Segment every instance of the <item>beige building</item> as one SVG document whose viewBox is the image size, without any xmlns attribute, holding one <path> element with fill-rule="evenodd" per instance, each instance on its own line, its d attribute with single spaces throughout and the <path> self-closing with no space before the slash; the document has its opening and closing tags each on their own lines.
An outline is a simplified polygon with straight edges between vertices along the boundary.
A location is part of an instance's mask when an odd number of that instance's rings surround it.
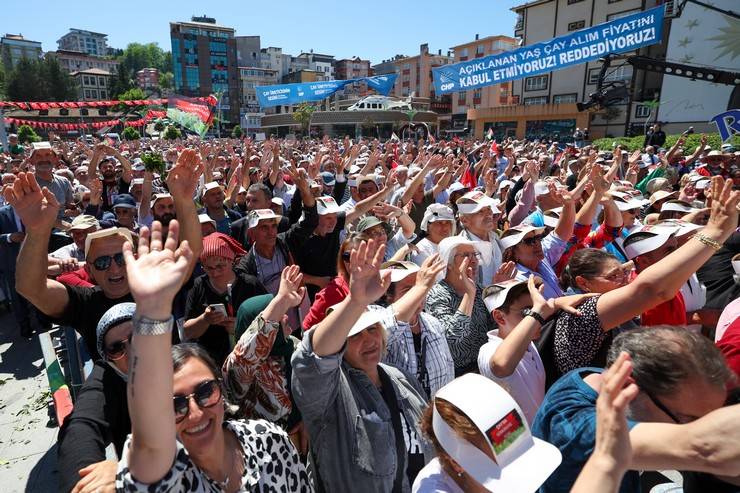
<svg viewBox="0 0 740 493">
<path fill-rule="evenodd" d="M 602 62 L 597 61 L 580 64 L 545 74 L 512 81 L 513 105 L 507 110 L 488 111 L 484 109 L 468 110 L 468 119 L 473 121 L 475 135 L 482 137 L 491 125 L 497 133 L 501 130 L 508 134 L 515 132 L 518 138 L 551 138 L 562 140 L 571 136 L 576 127 L 588 127 L 591 139 L 609 135 L 624 135 L 630 126 L 644 121 L 647 115 L 639 101 L 652 99 L 660 89 L 659 75 L 636 71 L 623 59 L 614 59 L 604 81 L 625 81 L 632 92 L 632 100 L 628 99 L 606 112 L 593 113 L 576 111 L 575 103 L 586 101 L 595 90 Z M 657 0 L 535 0 L 512 8 L 518 16 L 514 35 L 521 39 L 522 46 L 535 44 L 585 28 L 654 7 Z M 655 56 L 665 51 L 664 45 L 660 44 L 640 49 L 639 54 Z M 620 55 L 626 56 L 638 53 L 631 52 Z"/>
<path fill-rule="evenodd" d="M 419 55 L 395 59 L 391 62 L 395 67 L 395 71 L 398 75 L 394 87 L 392 95 L 398 97 L 407 97 L 414 93 L 417 97 L 435 100 L 436 96 L 434 90 L 432 75 L 432 68 L 452 63 L 453 60 L 451 56 L 442 54 L 440 49 L 437 54 L 429 52 L 428 44 L 425 43 L 420 46 L 420 51 Z"/>
<path fill-rule="evenodd" d="M 511 81 L 504 83 L 468 91 L 460 92 L 452 95 L 452 125 L 451 130 L 459 132 L 467 127 L 467 110 L 472 109 L 483 109 L 514 104 Z M 519 43 L 515 38 L 499 35 L 480 38 L 476 33 L 475 40 L 451 47 L 453 51 L 453 63 L 456 63 L 497 54 L 517 48 Z"/>
<path fill-rule="evenodd" d="M 108 100 L 111 96 L 109 90 L 110 87 L 111 73 L 101 69 L 94 68 L 76 72 L 70 74 L 77 84 L 79 97 L 81 101 Z"/>
</svg>

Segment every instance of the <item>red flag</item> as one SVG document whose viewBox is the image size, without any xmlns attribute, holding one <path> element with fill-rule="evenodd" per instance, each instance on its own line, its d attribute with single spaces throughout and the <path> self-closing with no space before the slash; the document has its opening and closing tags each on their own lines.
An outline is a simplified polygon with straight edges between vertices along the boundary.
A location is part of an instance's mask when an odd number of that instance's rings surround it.
<svg viewBox="0 0 740 493">
<path fill-rule="evenodd" d="M 491 151 L 496 157 L 498 154 L 499 149 L 496 140 L 494 140 L 491 146 Z"/>
<path fill-rule="evenodd" d="M 477 182 L 474 171 L 472 166 L 468 165 L 460 180 L 461 184 L 467 188 L 472 189 L 477 186 Z"/>
</svg>

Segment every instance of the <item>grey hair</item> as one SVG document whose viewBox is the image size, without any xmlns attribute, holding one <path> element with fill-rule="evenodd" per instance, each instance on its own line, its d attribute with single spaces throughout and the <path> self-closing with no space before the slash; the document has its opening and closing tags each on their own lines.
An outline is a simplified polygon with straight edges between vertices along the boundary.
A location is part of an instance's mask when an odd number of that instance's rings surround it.
<svg viewBox="0 0 740 493">
<path fill-rule="evenodd" d="M 650 395 L 663 396 L 676 392 L 680 385 L 695 376 L 700 376 L 708 383 L 719 388 L 723 388 L 734 379 L 734 375 L 726 365 L 724 357 L 710 340 L 685 328 L 663 325 L 660 326 L 643 327 L 621 333 L 613 341 L 607 357 L 607 366 L 611 365 L 623 350 L 631 356 L 633 365 L 632 376 L 640 389 Z"/>
</svg>

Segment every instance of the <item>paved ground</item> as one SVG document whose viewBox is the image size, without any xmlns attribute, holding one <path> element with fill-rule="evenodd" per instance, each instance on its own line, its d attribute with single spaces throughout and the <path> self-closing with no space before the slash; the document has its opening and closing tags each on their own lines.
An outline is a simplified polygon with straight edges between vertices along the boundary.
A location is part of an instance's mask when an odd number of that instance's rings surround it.
<svg viewBox="0 0 740 493">
<path fill-rule="evenodd" d="M 3 493 L 24 492 L 53 492 L 58 491 L 56 465 L 56 440 L 58 428 L 49 423 L 49 387 L 44 367 L 42 353 L 37 336 L 30 340 L 19 337 L 17 328 L 11 315 L 1 312 L 0 318 L 0 489 Z"/>
</svg>

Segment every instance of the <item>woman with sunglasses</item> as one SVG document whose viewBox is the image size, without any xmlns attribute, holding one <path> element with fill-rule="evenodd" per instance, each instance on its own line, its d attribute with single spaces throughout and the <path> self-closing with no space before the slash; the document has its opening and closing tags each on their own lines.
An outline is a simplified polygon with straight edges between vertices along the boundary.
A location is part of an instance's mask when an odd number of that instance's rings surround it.
<svg viewBox="0 0 740 493">
<path fill-rule="evenodd" d="M 115 305 L 104 314 L 97 326 L 97 347 L 101 360 L 97 361 L 76 399 L 74 410 L 61 427 L 58 440 L 58 468 L 60 472 L 59 486 L 61 491 L 95 491 L 102 488 L 114 488 L 117 462 L 106 460 L 106 448 L 111 442 L 120 458 L 124 443 L 131 430 L 131 423 L 127 404 L 126 385 L 129 364 L 128 351 L 132 334 L 132 319 L 137 305 L 129 302 Z"/>
<path fill-rule="evenodd" d="M 154 222 L 151 232 L 144 227 L 139 241 L 138 258 L 134 258 L 130 244 L 124 247 L 127 274 L 131 291 L 137 305 L 133 321 L 133 335 L 127 392 L 133 431 L 124 448 L 117 477 L 116 489 L 124 491 L 180 491 L 184 492 L 239 491 L 312 491 L 306 473 L 293 446 L 284 431 L 266 421 L 225 421 L 226 405 L 222 390 L 220 372 L 206 352 L 197 345 L 189 344 L 171 348 L 172 302 L 187 274 L 194 255 L 186 241 L 178 245 L 179 224 L 174 219 L 169 225 L 166 242 L 159 222 Z"/>
<path fill-rule="evenodd" d="M 203 251 L 200 256 L 200 262 L 206 273 L 195 279 L 193 286 L 188 293 L 185 311 L 184 333 L 187 340 L 198 343 L 204 347 L 218 365 L 222 365 L 232 348 L 231 337 L 234 333 L 234 327 L 236 312 L 243 301 L 254 296 L 267 293 L 256 276 L 247 273 L 238 260 L 245 252 L 237 241 L 222 233 L 214 233 L 203 238 Z"/>
<path fill-rule="evenodd" d="M 351 250 L 359 245 L 361 241 L 366 241 L 370 238 L 362 233 L 353 233 L 343 241 L 340 247 L 337 259 L 337 271 L 338 275 L 334 278 L 320 291 L 316 295 L 312 304 L 309 312 L 303 320 L 302 327 L 304 331 L 309 329 L 320 322 L 326 317 L 327 309 L 343 300 L 349 294 L 349 263 Z"/>
</svg>

